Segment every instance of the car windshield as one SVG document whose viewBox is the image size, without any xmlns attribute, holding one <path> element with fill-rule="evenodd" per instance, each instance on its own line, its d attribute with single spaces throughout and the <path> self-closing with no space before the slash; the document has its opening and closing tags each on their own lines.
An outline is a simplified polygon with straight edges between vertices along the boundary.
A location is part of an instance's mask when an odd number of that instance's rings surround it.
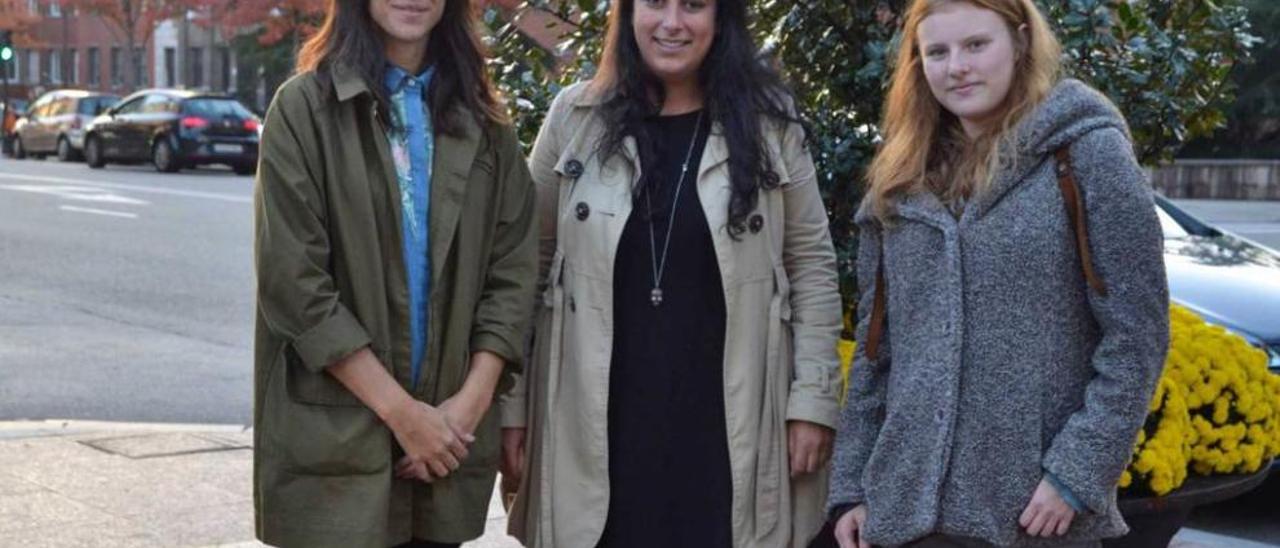
<svg viewBox="0 0 1280 548">
<path fill-rule="evenodd" d="M 78 109 L 78 113 L 84 115 L 96 115 L 100 114 L 118 102 L 120 98 L 112 96 L 99 96 L 97 97 L 89 97 L 81 100 Z"/>
<path fill-rule="evenodd" d="M 186 101 L 184 105 L 184 111 L 189 114 L 212 119 L 220 119 L 227 116 L 245 119 L 252 117 L 252 113 L 237 101 L 232 99 L 200 98 Z"/>
<path fill-rule="evenodd" d="M 1165 239 L 1179 239 L 1189 237 L 1189 232 L 1161 207 L 1156 206 L 1156 211 L 1163 233 Z"/>
</svg>

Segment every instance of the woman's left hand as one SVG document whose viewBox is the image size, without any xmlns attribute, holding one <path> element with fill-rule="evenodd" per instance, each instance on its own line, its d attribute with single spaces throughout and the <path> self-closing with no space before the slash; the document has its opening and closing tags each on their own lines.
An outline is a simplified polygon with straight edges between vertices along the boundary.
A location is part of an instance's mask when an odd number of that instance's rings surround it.
<svg viewBox="0 0 1280 548">
<path fill-rule="evenodd" d="M 479 423 L 489 408 L 492 398 L 481 394 L 472 394 L 464 390 L 447 399 L 439 405 L 439 409 L 443 411 L 451 424 L 460 431 L 473 435 Z"/>
<path fill-rule="evenodd" d="M 1019 523 L 1030 536 L 1048 537 L 1065 535 L 1075 515 L 1074 511 L 1047 479 L 1042 479 L 1035 491 L 1030 502 L 1020 517 Z"/>
<path fill-rule="evenodd" d="M 828 427 L 806 421 L 795 420 L 787 422 L 788 444 L 788 451 L 790 467 L 790 473 L 792 477 L 818 471 L 827 461 L 830 457 L 834 432 Z"/>
</svg>

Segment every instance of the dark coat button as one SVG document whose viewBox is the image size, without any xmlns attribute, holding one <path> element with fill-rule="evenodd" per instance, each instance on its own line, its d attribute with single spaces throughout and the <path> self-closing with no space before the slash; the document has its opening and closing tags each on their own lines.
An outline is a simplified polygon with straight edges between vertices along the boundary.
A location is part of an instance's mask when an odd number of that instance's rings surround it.
<svg viewBox="0 0 1280 548">
<path fill-rule="evenodd" d="M 575 215 L 579 221 L 585 221 L 589 217 L 590 213 L 590 209 L 589 205 L 585 202 L 579 202 L 575 207 Z"/>
<path fill-rule="evenodd" d="M 756 214 L 751 217 L 748 222 L 748 227 L 750 231 L 754 234 L 759 232 L 763 228 L 764 220 L 762 215 Z"/>
<path fill-rule="evenodd" d="M 581 176 L 584 170 L 583 164 L 579 161 L 574 159 L 568 161 L 565 165 L 565 174 L 571 178 L 577 179 Z"/>
<path fill-rule="evenodd" d="M 570 296 L 569 302 L 569 306 L 570 312 L 576 312 L 576 304 L 575 300 L 571 297 Z"/>
</svg>

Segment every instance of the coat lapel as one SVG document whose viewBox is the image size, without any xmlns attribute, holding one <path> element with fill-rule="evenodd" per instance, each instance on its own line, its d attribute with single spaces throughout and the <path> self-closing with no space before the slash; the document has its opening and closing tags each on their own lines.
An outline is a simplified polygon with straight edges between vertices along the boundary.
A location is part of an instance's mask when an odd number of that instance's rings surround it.
<svg viewBox="0 0 1280 548">
<path fill-rule="evenodd" d="M 460 134 L 455 136 L 440 133 L 436 133 L 432 178 L 429 228 L 431 245 L 430 249 L 432 278 L 439 279 L 454 238 L 471 169 L 480 144 L 482 130 L 474 116 L 464 108 L 459 107 L 452 112 L 459 124 Z"/>
</svg>

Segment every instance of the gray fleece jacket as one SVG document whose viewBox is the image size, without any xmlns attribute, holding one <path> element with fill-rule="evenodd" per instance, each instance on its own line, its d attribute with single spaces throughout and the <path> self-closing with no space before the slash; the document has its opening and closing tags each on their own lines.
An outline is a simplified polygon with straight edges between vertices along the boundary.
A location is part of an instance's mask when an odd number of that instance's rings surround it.
<svg viewBox="0 0 1280 548">
<path fill-rule="evenodd" d="M 970 200 L 958 221 L 930 192 L 903 197 L 895 221 L 882 228 L 864 206 L 855 218 L 861 229 L 857 264 L 860 295 L 857 339 L 865 342 L 882 239 L 888 300 L 886 333 L 876 362 L 857 351 L 836 441 L 829 506 L 866 502 L 869 514 L 865 535 L 875 544 L 898 545 L 933 533 L 974 537 L 1004 546 L 1038 546 L 1115 537 L 1128 531 L 1116 506 L 1116 483 L 1128 459 L 1164 361 L 1169 335 L 1167 286 L 1162 257 L 1162 237 L 1146 175 L 1135 160 L 1124 118 L 1104 96 L 1076 80 L 1065 80 L 1016 129 L 1016 160 L 997 174 L 989 191 Z M 1066 536 L 1050 540 L 1030 538 L 1017 521 L 1045 472 L 1052 474 L 1088 508 L 1074 520 Z M 1083 195 L 1094 267 L 1109 289 L 1105 297 L 1088 290 L 1055 174 L 1054 150 L 1069 145 L 1077 181 Z"/>
</svg>

